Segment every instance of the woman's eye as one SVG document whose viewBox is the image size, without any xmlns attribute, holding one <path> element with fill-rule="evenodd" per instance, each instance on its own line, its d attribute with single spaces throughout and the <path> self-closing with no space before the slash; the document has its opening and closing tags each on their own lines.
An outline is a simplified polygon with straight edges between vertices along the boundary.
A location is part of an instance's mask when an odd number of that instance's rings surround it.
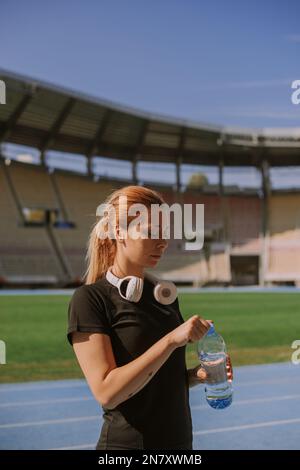
<svg viewBox="0 0 300 470">
<path fill-rule="evenodd" d="M 143 236 L 150 238 L 158 239 L 159 238 L 164 238 L 168 236 L 168 227 L 164 228 L 165 229 L 160 228 L 156 228 L 149 226 L 150 227 L 141 226 L 140 231 Z"/>
</svg>

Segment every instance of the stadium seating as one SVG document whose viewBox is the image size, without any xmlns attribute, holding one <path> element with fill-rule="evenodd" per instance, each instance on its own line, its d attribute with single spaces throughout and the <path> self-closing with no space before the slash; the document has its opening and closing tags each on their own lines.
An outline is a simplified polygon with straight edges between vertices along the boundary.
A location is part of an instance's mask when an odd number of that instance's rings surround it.
<svg viewBox="0 0 300 470">
<path fill-rule="evenodd" d="M 284 193 L 282 194 L 276 193 L 271 197 L 269 210 L 270 216 L 270 235 L 267 241 L 268 245 L 268 265 L 267 280 L 276 282 L 280 281 L 295 282 L 300 281 L 300 273 L 299 269 L 300 265 L 300 193 Z"/>
<path fill-rule="evenodd" d="M 96 210 L 98 205 L 103 202 L 109 193 L 123 184 L 102 180 L 98 182 L 94 182 L 83 176 L 68 174 L 58 172 L 54 175 L 67 211 L 69 220 L 75 224 L 75 227 L 71 229 L 63 228 L 58 228 L 54 229 L 58 241 L 67 258 L 74 279 L 80 280 L 84 274 L 85 268 L 85 257 L 88 238 L 91 228 L 96 219 Z"/>
<path fill-rule="evenodd" d="M 44 284 L 65 285 L 69 283 L 81 283 L 86 268 L 85 257 L 89 233 L 95 220 L 96 208 L 114 190 L 131 183 L 127 181 L 103 179 L 95 182 L 87 176 L 59 170 L 51 174 L 45 167 L 12 161 L 7 167 L 1 159 L 0 170 L 0 184 L 1 190 L 0 211 L 1 220 L 0 231 L 0 278 L 2 283 Z M 148 270 L 178 282 L 199 285 L 210 283 L 229 284 L 232 280 L 232 268 L 230 264 L 230 256 L 260 256 L 263 247 L 261 233 L 262 201 L 257 195 L 230 194 L 221 199 L 216 192 L 207 193 L 188 189 L 180 194 L 165 185 L 147 184 L 151 188 L 157 190 L 168 204 L 179 203 L 191 204 L 202 203 L 205 209 L 206 248 L 198 252 L 184 251 L 184 241 L 171 238 L 166 252 L 156 267 Z M 271 196 L 269 205 L 270 221 L 270 233 L 265 242 L 266 250 L 266 280 L 272 282 L 300 282 L 300 219 L 299 212 L 300 194 L 276 192 Z M 58 210 L 60 220 L 74 223 L 73 227 L 24 226 L 21 207 Z M 171 236 L 173 232 L 173 218 L 171 218 Z"/>
<path fill-rule="evenodd" d="M 0 230 L 0 274 L 2 282 L 21 283 L 55 284 L 60 282 L 63 278 L 63 273 L 57 260 L 46 231 L 44 227 L 24 227 L 22 223 L 22 218 L 17 208 L 9 183 L 9 176 L 5 173 L 10 171 L 9 167 L 5 167 L 1 161 L 0 170 L 0 186 L 1 190 L 0 207 L 0 215 L 1 219 Z M 24 185 L 34 187 L 35 181 L 39 179 L 37 178 L 29 180 L 24 179 L 23 183 L 18 185 L 18 187 Z M 38 169 L 36 175 L 41 175 Z"/>
</svg>

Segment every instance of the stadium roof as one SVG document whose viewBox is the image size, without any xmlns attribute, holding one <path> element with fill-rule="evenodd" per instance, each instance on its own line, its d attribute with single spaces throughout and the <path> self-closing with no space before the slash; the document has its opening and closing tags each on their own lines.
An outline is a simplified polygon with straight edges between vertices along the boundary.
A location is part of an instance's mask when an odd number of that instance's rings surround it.
<svg viewBox="0 0 300 470">
<path fill-rule="evenodd" d="M 288 129 L 243 129 L 215 126 L 153 114 L 80 93 L 0 69 L 0 77 L 6 84 L 6 104 L 0 106 L 0 142 L 8 142 L 33 147 L 42 151 L 53 150 L 90 156 L 103 156 L 127 160 L 151 161 L 208 165 L 217 165 L 222 158 L 225 165 L 242 166 L 260 166 L 262 159 L 267 159 L 271 166 L 300 165 L 300 128 Z"/>
</svg>

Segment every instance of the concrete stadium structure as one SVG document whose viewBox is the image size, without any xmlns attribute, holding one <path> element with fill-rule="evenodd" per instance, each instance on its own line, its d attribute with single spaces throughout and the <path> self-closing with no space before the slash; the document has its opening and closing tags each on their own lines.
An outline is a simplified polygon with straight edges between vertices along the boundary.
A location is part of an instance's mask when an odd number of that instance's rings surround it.
<svg viewBox="0 0 300 470">
<path fill-rule="evenodd" d="M 0 144 L 16 144 L 36 149 L 39 153 L 39 165 L 22 163 L 8 158 L 2 149 L 0 161 L 0 285 L 45 285 L 66 286 L 80 283 L 85 269 L 84 261 L 89 230 L 95 219 L 95 209 L 112 190 L 128 184 L 143 184 L 137 177 L 138 162 L 162 162 L 174 164 L 176 171 L 176 185 L 146 184 L 160 192 L 168 203 L 205 203 L 205 231 L 206 237 L 204 249 L 196 253 L 183 251 L 183 240 L 170 240 L 169 249 L 155 270 L 159 275 L 177 282 L 196 285 L 215 284 L 229 285 L 250 284 L 300 284 L 300 190 L 275 190 L 271 187 L 270 168 L 288 166 L 300 167 L 300 129 L 241 130 L 204 125 L 143 112 L 0 70 L 0 78 L 6 85 L 6 104 L 0 105 Z M 218 167 L 219 181 L 217 185 L 194 189 L 184 187 L 181 176 L 181 164 L 212 165 Z M 262 182 L 260 191 L 224 186 L 224 167 L 253 167 L 260 171 Z M 94 178 L 93 160 L 97 155 L 131 163 L 131 175 L 130 179 Z M 65 170 L 50 171 L 47 165 L 47 153 L 52 150 L 85 156 L 87 173 L 83 175 Z"/>
</svg>

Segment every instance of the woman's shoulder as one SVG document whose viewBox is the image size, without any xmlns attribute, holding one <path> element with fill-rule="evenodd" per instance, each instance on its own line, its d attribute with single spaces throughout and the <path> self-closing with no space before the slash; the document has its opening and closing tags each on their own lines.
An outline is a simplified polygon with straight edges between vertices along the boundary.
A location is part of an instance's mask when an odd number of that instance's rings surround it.
<svg viewBox="0 0 300 470">
<path fill-rule="evenodd" d="M 111 331 L 110 328 L 110 318 L 105 297 L 98 282 L 91 284 L 83 284 L 75 289 L 69 302 L 68 313 L 68 339 L 71 344 L 71 335 L 73 331 L 92 332 L 101 332 L 109 335 Z"/>
<path fill-rule="evenodd" d="M 75 300 L 98 299 L 101 298 L 103 301 L 109 295 L 108 288 L 107 280 L 103 277 L 93 283 L 89 284 L 83 284 L 76 288 L 73 293 L 72 298 L 73 302 Z"/>
<path fill-rule="evenodd" d="M 110 286 L 110 284 L 105 275 L 102 275 L 101 277 L 92 283 L 87 284 L 83 284 L 77 288 L 84 288 L 92 290 L 95 290 L 104 289 Z"/>
</svg>

